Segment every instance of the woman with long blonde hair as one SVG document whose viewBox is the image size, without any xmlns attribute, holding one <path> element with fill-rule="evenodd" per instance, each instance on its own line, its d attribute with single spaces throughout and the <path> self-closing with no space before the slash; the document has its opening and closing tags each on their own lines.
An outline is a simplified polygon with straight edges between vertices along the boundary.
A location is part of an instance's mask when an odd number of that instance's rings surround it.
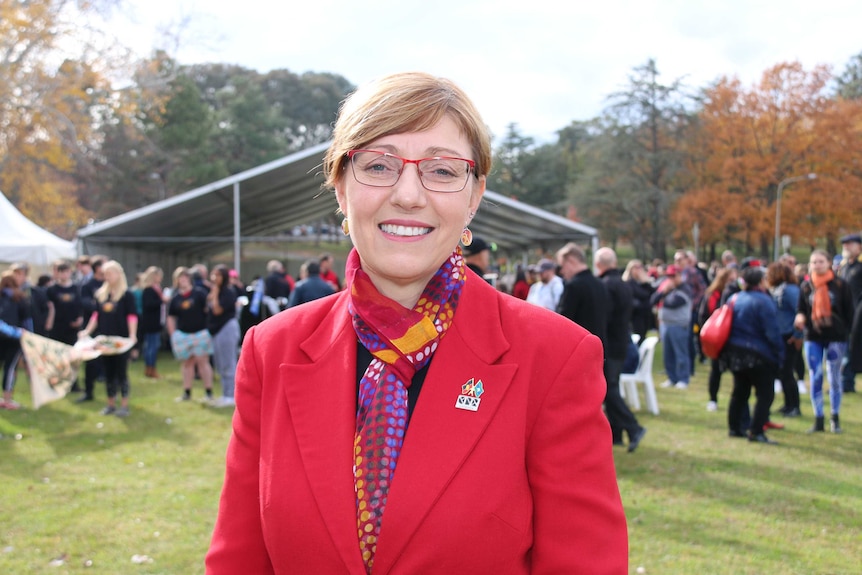
<svg viewBox="0 0 862 575">
<path fill-rule="evenodd" d="M 128 338 L 136 341 L 138 318 L 134 295 L 129 291 L 125 272 L 118 262 L 111 260 L 103 264 L 104 282 L 96 291 L 94 297 L 97 306 L 82 334 L 87 336 L 95 334 Z M 106 415 L 113 414 L 119 417 L 129 416 L 129 396 L 130 386 L 128 378 L 128 367 L 129 351 L 121 354 L 102 356 L 107 387 L 107 405 L 101 412 Z M 119 391 L 121 398 L 121 405 L 117 409 L 116 396 Z"/>
</svg>

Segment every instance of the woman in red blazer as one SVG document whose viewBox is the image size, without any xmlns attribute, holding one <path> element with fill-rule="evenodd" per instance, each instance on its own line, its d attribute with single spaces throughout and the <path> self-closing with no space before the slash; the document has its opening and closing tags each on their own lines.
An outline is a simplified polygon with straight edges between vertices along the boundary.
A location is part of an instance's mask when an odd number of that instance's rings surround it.
<svg viewBox="0 0 862 575">
<path fill-rule="evenodd" d="M 601 408 L 605 390 L 600 340 L 561 316 L 498 292 L 464 266 L 457 240 L 470 241 L 468 225 L 480 204 L 490 166 L 490 138 L 470 100 L 451 82 L 417 72 L 386 77 L 357 91 L 343 104 L 324 166 L 354 244 L 345 273 L 347 289 L 335 295 L 292 308 L 256 326 L 246 336 L 237 372 L 235 413 L 219 514 L 207 560 L 207 573 L 410 574 L 627 574 L 627 532 L 613 465 L 610 430 Z"/>
</svg>

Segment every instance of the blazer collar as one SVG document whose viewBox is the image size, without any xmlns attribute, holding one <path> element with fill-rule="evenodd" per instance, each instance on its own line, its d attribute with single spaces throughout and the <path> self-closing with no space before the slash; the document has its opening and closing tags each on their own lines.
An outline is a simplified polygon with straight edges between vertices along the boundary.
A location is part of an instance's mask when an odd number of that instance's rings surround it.
<svg viewBox="0 0 862 575">
<path fill-rule="evenodd" d="M 281 364 L 280 374 L 305 473 L 324 522 L 349 573 L 366 574 L 360 554 L 356 528 L 356 499 L 353 480 L 353 450 L 356 410 L 356 336 L 351 324 L 347 307 L 348 295 L 342 292 L 314 331 L 300 344 L 300 348 L 307 356 L 307 361 Z"/>
</svg>

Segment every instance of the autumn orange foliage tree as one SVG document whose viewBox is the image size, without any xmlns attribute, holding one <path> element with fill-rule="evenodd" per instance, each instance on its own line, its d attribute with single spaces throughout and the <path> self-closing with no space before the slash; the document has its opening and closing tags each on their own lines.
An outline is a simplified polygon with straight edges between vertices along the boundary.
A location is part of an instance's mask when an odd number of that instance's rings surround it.
<svg viewBox="0 0 862 575">
<path fill-rule="evenodd" d="M 703 245 L 732 244 L 742 245 L 747 253 L 770 255 L 775 222 L 775 204 L 778 184 L 786 178 L 815 173 L 818 178 L 797 183 L 785 188 L 781 202 L 781 233 L 790 235 L 794 243 L 813 247 L 824 238 L 834 250 L 835 239 L 848 229 L 859 229 L 858 215 L 862 210 L 862 197 L 858 193 L 861 173 L 855 161 L 862 150 L 862 107 L 859 102 L 831 99 L 825 91 L 831 76 L 828 67 L 820 66 L 806 72 L 799 63 L 784 63 L 767 70 L 759 84 L 746 91 L 736 78 L 722 78 L 704 93 L 703 106 L 690 142 L 689 162 L 692 184 L 676 205 L 671 217 L 678 230 L 688 229 L 693 221 L 699 224 Z"/>
<path fill-rule="evenodd" d="M 99 147 L 94 112 L 111 106 L 110 87 L 104 75 L 104 60 L 88 46 L 80 46 L 87 57 L 68 57 L 71 44 L 63 45 L 73 37 L 80 41 L 83 30 L 70 19 L 72 14 L 89 12 L 110 4 L 111 0 L 92 1 L 52 0 L 41 2 L 22 2 L 18 0 L 0 0 L 0 156 L 0 188 L 23 213 L 44 227 L 69 238 L 86 221 L 87 212 L 80 207 L 75 189 L 77 168 L 91 150 Z"/>
</svg>

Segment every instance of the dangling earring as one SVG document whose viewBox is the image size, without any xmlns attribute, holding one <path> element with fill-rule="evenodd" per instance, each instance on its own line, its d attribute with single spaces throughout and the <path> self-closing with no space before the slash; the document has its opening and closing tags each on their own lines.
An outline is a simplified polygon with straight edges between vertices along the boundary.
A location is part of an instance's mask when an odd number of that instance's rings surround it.
<svg viewBox="0 0 862 575">
<path fill-rule="evenodd" d="M 473 235 L 471 230 L 467 227 L 465 227 L 461 235 L 461 243 L 466 247 L 471 245 L 473 240 Z"/>
<path fill-rule="evenodd" d="M 345 236 L 349 236 L 350 231 L 349 230 L 349 224 L 347 218 L 344 218 L 341 223 L 341 227 L 342 231 Z"/>
</svg>

